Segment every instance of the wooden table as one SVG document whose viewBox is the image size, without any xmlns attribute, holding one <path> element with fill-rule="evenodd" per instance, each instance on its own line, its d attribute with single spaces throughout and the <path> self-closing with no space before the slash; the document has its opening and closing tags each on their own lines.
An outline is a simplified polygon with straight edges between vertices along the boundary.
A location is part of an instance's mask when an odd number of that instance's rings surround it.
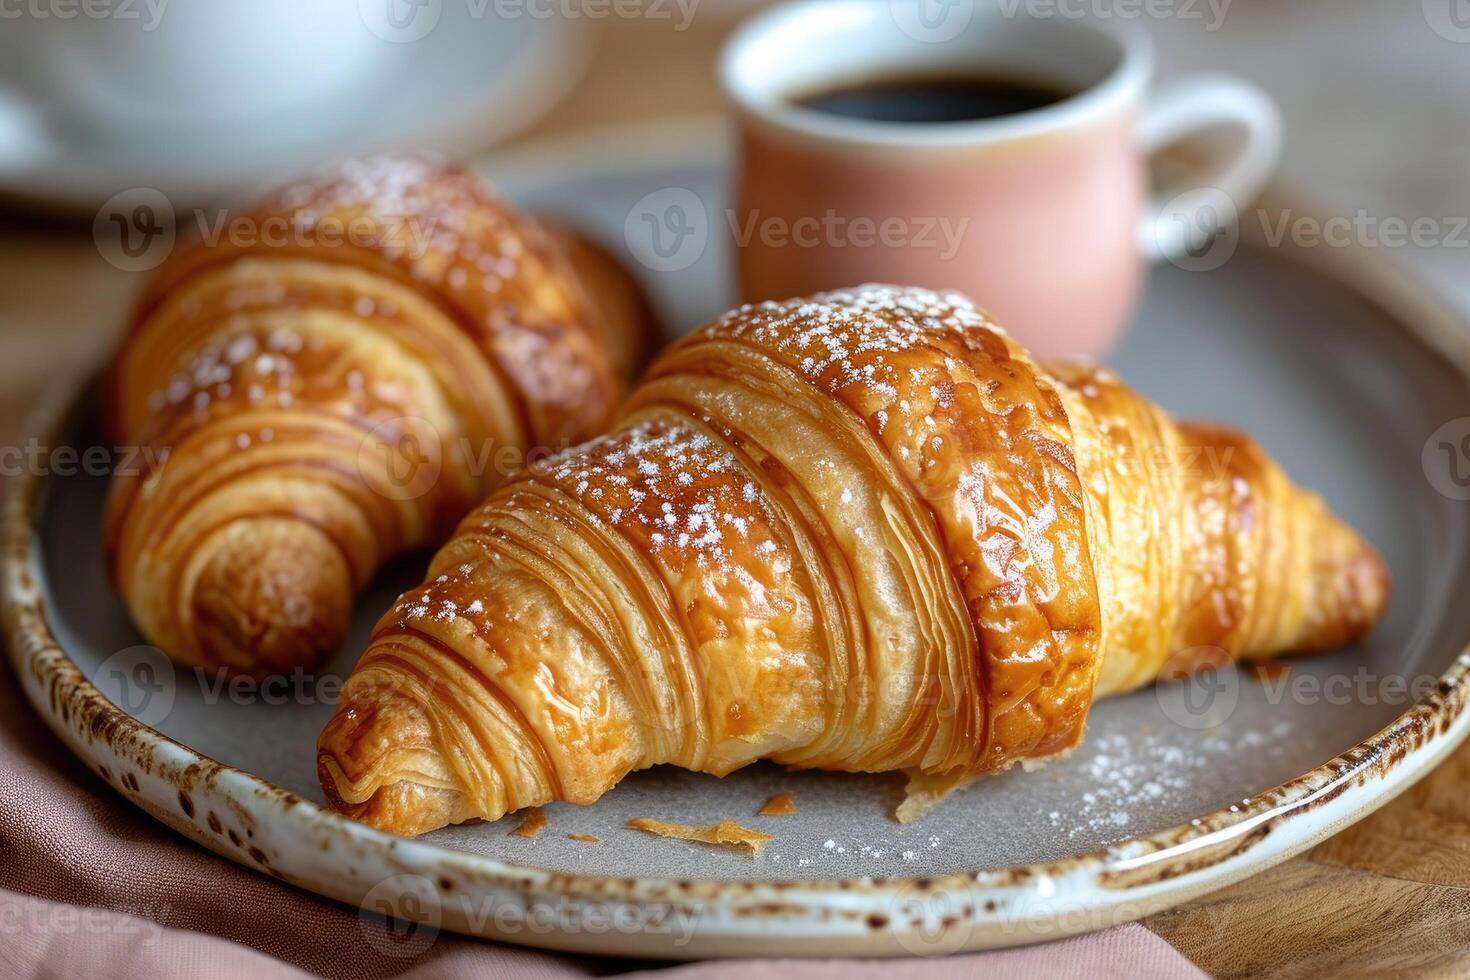
<svg viewBox="0 0 1470 980">
<path fill-rule="evenodd" d="M 1465 951 L 1470 949 L 1470 747 L 1466 747 L 1428 778 L 1380 812 L 1306 854 L 1216 894 L 1146 920 L 1145 924 L 1213 975 L 1282 977 L 1402 972 L 1461 977 L 1470 970 Z M 23 413 L 45 387 L 102 358 L 138 278 L 107 265 L 91 242 L 90 222 L 0 214 L 0 445 L 21 438 Z M 517 140 L 521 143 L 594 125 L 675 118 L 717 112 L 720 101 L 714 78 L 714 55 L 729 23 L 698 15 L 689 30 L 680 33 L 670 21 L 608 20 L 595 25 L 600 41 L 585 80 L 569 100 Z"/>
</svg>

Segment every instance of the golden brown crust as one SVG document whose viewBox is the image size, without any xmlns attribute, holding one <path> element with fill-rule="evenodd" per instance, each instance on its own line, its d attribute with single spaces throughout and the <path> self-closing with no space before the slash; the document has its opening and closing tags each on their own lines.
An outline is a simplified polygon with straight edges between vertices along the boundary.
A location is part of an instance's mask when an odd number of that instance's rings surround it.
<svg viewBox="0 0 1470 980">
<path fill-rule="evenodd" d="M 960 296 L 888 287 L 866 287 L 800 301 L 743 308 L 708 324 L 664 354 L 630 398 L 615 430 L 522 475 L 475 510 L 434 560 L 427 580 L 385 615 L 318 746 L 332 798 L 347 797 L 359 818 L 398 833 L 419 833 L 443 820 L 443 810 L 413 813 L 401 803 L 420 784 L 453 793 L 464 813 L 487 818 L 556 799 L 588 803 L 633 769 L 664 763 L 720 774 L 764 757 L 787 765 L 856 771 L 908 770 L 933 799 L 973 777 L 1063 755 L 1078 743 L 1092 698 L 1152 680 L 1183 644 L 1218 646 L 1227 658 L 1313 647 L 1357 635 L 1380 614 L 1386 583 L 1373 552 L 1238 433 L 1176 424 L 1105 372 L 1061 366 L 1046 372 Z M 1199 471 L 1171 462 L 1190 447 L 1215 450 L 1218 467 Z"/>
<path fill-rule="evenodd" d="M 536 446 L 557 447 L 597 431 L 614 408 L 621 389 L 571 271 L 537 227 L 501 202 L 469 171 L 430 161 L 381 158 L 353 161 L 284 188 L 170 257 L 146 288 L 109 374 L 110 421 L 120 444 L 142 446 L 141 467 L 116 476 L 109 501 L 105 541 L 114 577 L 144 635 L 183 662 L 258 674 L 312 667 L 341 641 L 352 596 L 393 553 L 442 541 L 462 515 Z"/>
<path fill-rule="evenodd" d="M 198 240 L 175 252 L 155 273 L 139 300 L 130 333 L 146 328 L 152 310 L 200 272 L 250 255 L 305 259 L 355 268 L 406 287 L 438 306 L 469 337 L 475 348 L 499 371 L 517 403 L 525 431 L 547 445 L 585 437 L 602 427 L 621 392 L 582 292 L 574 284 L 570 267 L 537 224 L 517 212 L 471 170 L 427 157 L 384 157 L 346 161 L 275 190 L 241 215 L 227 215 L 212 241 Z M 130 398 L 123 403 L 135 410 L 117 417 L 134 421 L 138 407 Z M 360 298 L 348 295 L 349 307 Z"/>
<path fill-rule="evenodd" d="M 1373 626 L 1387 602 L 1388 575 L 1376 552 L 1329 512 L 1318 496 L 1298 489 L 1252 438 L 1238 431 L 1210 423 L 1174 423 L 1106 369 L 1087 365 L 1049 364 L 1069 400 L 1079 436 L 1079 455 L 1096 513 L 1091 525 L 1106 611 L 1106 656 L 1097 689 L 1098 697 L 1131 690 L 1167 673 L 1284 651 L 1311 652 L 1349 643 Z"/>
<path fill-rule="evenodd" d="M 538 215 L 538 222 L 572 269 L 576 280 L 586 292 L 594 318 L 618 375 L 628 381 L 636 380 L 659 346 L 661 333 L 659 321 L 650 299 L 624 262 L 604 246 L 570 225 Z"/>
<path fill-rule="evenodd" d="M 1076 742 L 1090 701 L 1100 623 L 1083 520 L 1083 496 L 1071 453 L 1071 430 L 1059 396 L 1028 356 L 981 313 L 951 298 L 908 291 L 868 291 L 825 298 L 824 303 L 749 307 L 714 322 L 662 360 L 651 381 L 682 373 L 684 388 L 699 386 L 697 365 L 721 344 L 737 344 L 784 368 L 849 412 L 896 476 L 896 492 L 916 496 L 924 504 L 916 519 L 932 521 L 971 627 L 969 650 L 961 656 L 965 684 L 938 688 L 939 712 L 956 714 L 949 746 L 902 765 L 979 770 L 1007 768 L 1017 757 L 1051 754 Z M 938 644 L 920 653 L 923 660 L 938 664 L 948 655 Z"/>
</svg>

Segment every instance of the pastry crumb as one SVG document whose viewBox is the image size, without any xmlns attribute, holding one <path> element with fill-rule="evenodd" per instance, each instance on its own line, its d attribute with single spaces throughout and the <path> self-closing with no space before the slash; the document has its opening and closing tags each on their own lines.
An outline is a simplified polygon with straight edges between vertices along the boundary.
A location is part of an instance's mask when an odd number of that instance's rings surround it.
<svg viewBox="0 0 1470 980">
<path fill-rule="evenodd" d="M 774 839 L 772 835 L 750 830 L 731 820 L 726 820 L 700 827 L 669 823 L 648 818 L 639 818 L 628 821 L 627 827 L 662 837 L 734 848 L 748 848 L 752 854 L 757 854 L 766 843 Z"/>
<path fill-rule="evenodd" d="M 763 816 L 789 815 L 796 812 L 794 801 L 791 793 L 780 793 L 770 797 L 756 814 Z"/>
<path fill-rule="evenodd" d="M 909 770 L 904 799 L 896 810 L 895 816 L 900 824 L 909 824 L 921 818 L 953 792 L 970 784 L 977 777 L 961 771 L 943 774 L 928 774 L 915 770 Z"/>
<path fill-rule="evenodd" d="M 527 838 L 533 838 L 546 828 L 547 820 L 543 811 L 538 807 L 533 807 L 526 811 L 519 825 L 511 831 L 511 835 Z"/>
</svg>

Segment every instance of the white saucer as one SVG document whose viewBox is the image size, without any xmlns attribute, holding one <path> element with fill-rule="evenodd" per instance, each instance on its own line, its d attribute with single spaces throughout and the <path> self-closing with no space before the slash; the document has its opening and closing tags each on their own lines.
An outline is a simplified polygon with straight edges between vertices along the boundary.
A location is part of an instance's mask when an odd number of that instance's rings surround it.
<svg viewBox="0 0 1470 980">
<path fill-rule="evenodd" d="M 0 90 L 0 195 L 71 209 L 93 209 L 120 191 L 143 187 L 162 191 L 176 208 L 200 205 L 328 159 L 383 150 L 436 150 L 453 155 L 468 155 L 521 129 L 551 109 L 579 80 L 592 44 L 584 21 L 529 16 L 501 18 L 471 4 L 439 4 L 435 29 L 410 43 L 390 43 L 381 66 L 350 95 L 279 114 L 259 124 L 101 131 L 66 126 L 44 116 L 10 94 Z"/>
</svg>

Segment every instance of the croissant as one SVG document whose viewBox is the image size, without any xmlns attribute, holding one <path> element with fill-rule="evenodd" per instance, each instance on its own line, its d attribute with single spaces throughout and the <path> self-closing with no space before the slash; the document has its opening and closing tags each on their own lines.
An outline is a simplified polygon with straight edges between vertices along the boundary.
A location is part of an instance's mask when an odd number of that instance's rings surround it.
<svg viewBox="0 0 1470 980">
<path fill-rule="evenodd" d="M 1040 366 L 961 295 L 873 285 L 807 299 L 742 307 L 706 325 L 658 358 L 608 434 L 552 457 L 502 487 L 468 517 L 433 560 L 425 584 L 405 594 L 381 620 L 318 744 L 319 775 L 329 803 L 358 820 L 405 836 L 552 801 L 592 802 L 632 770 L 664 763 L 721 776 L 760 758 L 797 768 L 908 772 L 919 779 L 955 782 L 1058 756 L 1078 745 L 1092 701 L 1149 683 L 1167 664 L 1316 650 L 1348 642 L 1369 628 L 1386 604 L 1387 576 L 1377 554 L 1239 432 L 1212 425 L 1177 424 L 1102 367 Z"/>
<path fill-rule="evenodd" d="M 559 253 L 565 258 L 577 281 L 588 295 L 597 314 L 596 321 L 617 374 L 624 379 L 637 378 L 660 343 L 659 319 L 641 285 L 629 272 L 621 260 L 601 244 L 575 228 L 556 219 L 542 216 L 537 221 Z"/>
<path fill-rule="evenodd" d="M 313 668 L 344 639 L 354 595 L 386 560 L 404 550 L 440 544 L 469 509 L 540 446 L 546 453 L 601 431 L 623 392 L 609 338 L 567 264 L 532 221 L 516 213 L 468 170 L 430 160 L 379 158 L 349 162 L 282 189 L 165 261 L 144 290 L 108 377 L 108 415 L 119 444 L 149 448 L 113 480 L 106 514 L 105 545 L 111 574 L 141 632 L 180 662 L 257 675 Z"/>
</svg>

